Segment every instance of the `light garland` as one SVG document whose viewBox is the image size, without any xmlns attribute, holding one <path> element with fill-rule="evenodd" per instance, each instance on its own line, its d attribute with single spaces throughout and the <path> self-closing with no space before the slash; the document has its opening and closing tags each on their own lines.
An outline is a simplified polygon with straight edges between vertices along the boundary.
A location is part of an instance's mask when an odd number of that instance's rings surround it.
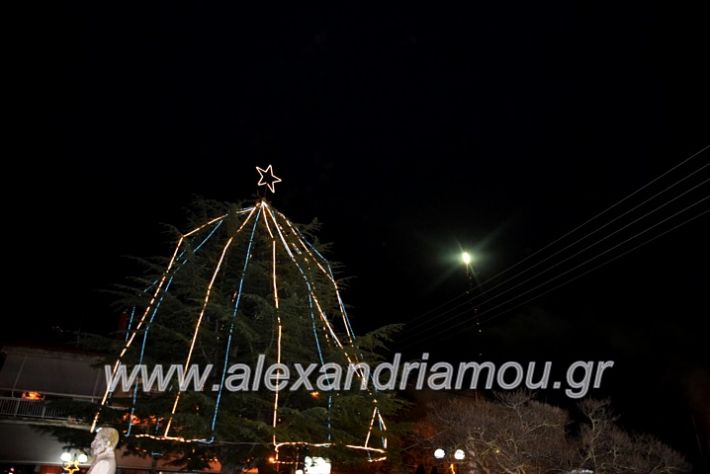
<svg viewBox="0 0 710 474">
<path fill-rule="evenodd" d="M 181 236 L 178 242 L 165 272 L 164 272 L 156 289 L 142 316 L 133 332 L 126 342 L 115 363 L 112 369 L 112 376 L 115 376 L 119 367 L 123 357 L 130 347 L 138 331 L 142 326 L 154 303 L 166 279 L 167 275 L 171 270 L 179 250 L 185 238 L 184 236 Z M 95 415 L 90 429 L 91 433 L 95 430 L 101 411 L 109 395 L 110 387 L 107 386 L 101 401 L 99 409 Z"/>
<path fill-rule="evenodd" d="M 294 236 L 306 253 L 322 272 L 332 283 L 336 296 L 344 325 L 350 341 L 351 346 L 355 347 L 355 338 L 350 321 L 340 294 L 339 288 L 330 264 L 320 253 L 316 248 L 306 241 L 298 230 L 283 214 L 277 211 L 280 217 L 284 220 Z M 379 409 L 375 408 L 378 418 L 378 424 L 382 432 L 386 432 L 386 426 L 379 411 Z M 317 254 L 327 267 L 327 271 L 316 258 L 313 253 Z M 381 440 L 384 447 L 386 448 L 387 442 L 387 438 L 383 435 Z M 377 400 L 373 397 L 373 403 L 377 406 Z M 362 379 L 365 375 L 359 374 Z M 368 432 L 368 440 L 370 433 Z"/>
<path fill-rule="evenodd" d="M 116 377 L 115 376 L 122 360 L 145 321 L 147 316 L 151 311 L 156 300 L 168 275 L 172 270 L 181 248 L 185 239 L 201 231 L 214 223 L 221 223 L 227 214 L 214 218 L 203 224 L 180 236 L 166 270 L 157 282 L 156 288 L 138 323 L 129 336 L 130 327 L 130 323 L 134 319 L 132 314 L 124 345 L 112 368 L 112 377 Z M 91 425 L 90 432 L 94 432 L 96 428 L 101 412 L 111 394 L 110 387 L 107 386 Z M 253 211 L 253 207 L 237 211 L 237 215 Z"/>
<path fill-rule="evenodd" d="M 225 257 L 231 245 L 235 238 L 249 221 L 254 213 L 255 208 L 253 208 L 247 217 L 237 230 L 235 236 L 230 236 L 222 251 L 219 259 L 207 288 L 198 319 L 195 328 L 186 360 L 183 366 L 188 367 L 190 363 L 203 318 L 206 311 L 214 284 Z M 172 408 L 170 417 L 165 430 L 164 436 L 168 436 L 179 401 L 181 392 L 177 391 L 174 403 Z"/>
<path fill-rule="evenodd" d="M 272 239 L 272 272 L 274 305 L 276 314 L 277 324 L 277 363 L 280 368 L 281 360 L 281 349 L 282 327 L 279 311 L 279 304 L 276 274 L 276 241 Z M 274 390 L 274 399 L 272 423 L 273 432 L 272 435 L 272 441 L 275 447 L 276 445 L 276 429 L 278 418 L 279 390 Z M 276 371 L 276 385 L 278 388 L 279 382 L 279 378 L 280 372 Z M 276 450 L 276 459 L 278 462 L 278 450 Z"/>
<path fill-rule="evenodd" d="M 148 336 L 150 329 L 162 302 L 169 289 L 175 275 L 172 275 L 166 284 L 164 291 L 154 308 L 146 326 L 143 336 L 138 363 L 140 366 L 143 362 Z M 224 220 L 225 215 L 214 219 L 196 229 L 199 231 L 216 222 L 216 224 L 203 240 L 196 246 L 193 252 L 197 253 L 211 238 L 220 227 Z M 138 384 L 136 384 L 133 393 L 133 400 L 126 433 L 126 436 L 130 436 L 132 431 L 133 425 L 130 421 L 134 415 L 137 403 L 138 393 Z M 188 257 L 184 255 L 186 251 L 182 251 L 178 258 L 184 257 L 176 269 L 176 271 L 187 262 Z"/>
<path fill-rule="evenodd" d="M 353 361 L 333 329 L 325 313 L 322 309 L 307 277 L 300 265 L 296 260 L 285 238 L 281 228 L 269 206 L 263 201 L 263 206 L 270 217 L 280 238 L 284 248 L 294 264 L 297 268 L 306 282 L 310 296 L 315 304 L 321 319 L 339 348 L 347 359 L 348 363 L 356 367 L 356 372 L 362 381 L 365 376 L 361 373 L 358 364 L 359 360 Z M 379 414 L 379 410 L 376 406 L 377 402 L 374 397 L 372 402 L 376 405 L 373 411 L 373 420 L 370 424 L 366 439 L 368 443 L 374 426 L 374 418 L 377 414 L 379 424 L 382 432 L 387 431 L 382 418 Z M 321 265 L 322 270 L 327 275 L 335 286 L 337 294 L 337 284 L 332 276 L 332 272 L 326 272 Z M 386 437 L 382 436 L 382 441 L 384 447 L 387 443 Z M 312 255 L 304 245 L 307 254 Z M 341 312 L 344 311 L 344 306 L 340 305 Z M 354 348 L 354 342 L 351 338 L 351 344 Z M 347 321 L 347 316 L 344 314 L 344 320 Z M 292 225 L 289 226 L 294 229 Z M 285 218 L 283 219 L 288 222 Z M 340 300 L 339 294 L 338 299 Z"/>
<path fill-rule="evenodd" d="M 215 432 L 218 413 L 225 381 L 228 364 L 228 359 L 231 348 L 234 327 L 237 314 L 240 304 L 244 282 L 252 252 L 252 247 L 256 230 L 262 210 L 263 209 L 259 208 L 250 237 L 243 266 L 239 284 L 234 299 L 234 308 L 231 316 L 230 325 L 225 351 L 223 367 L 216 401 L 211 424 L 211 429 L 213 433 Z"/>
</svg>

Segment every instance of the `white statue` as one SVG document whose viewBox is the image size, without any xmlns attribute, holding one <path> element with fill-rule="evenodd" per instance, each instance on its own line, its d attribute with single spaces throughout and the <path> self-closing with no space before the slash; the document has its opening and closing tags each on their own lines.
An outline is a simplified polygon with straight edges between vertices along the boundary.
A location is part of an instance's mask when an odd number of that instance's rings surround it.
<svg viewBox="0 0 710 474">
<path fill-rule="evenodd" d="M 114 451 L 119 439 L 119 435 L 116 429 L 109 427 L 104 427 L 97 430 L 96 435 L 91 444 L 92 454 L 94 458 L 87 474 L 115 474 L 116 468 L 115 455 Z"/>
</svg>

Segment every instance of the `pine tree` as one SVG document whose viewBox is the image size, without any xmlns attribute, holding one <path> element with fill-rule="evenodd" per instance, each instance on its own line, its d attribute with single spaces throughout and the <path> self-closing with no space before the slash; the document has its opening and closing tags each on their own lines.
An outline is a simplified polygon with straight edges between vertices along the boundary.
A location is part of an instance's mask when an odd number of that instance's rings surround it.
<svg viewBox="0 0 710 474">
<path fill-rule="evenodd" d="M 246 389 L 243 372 L 228 373 L 228 368 L 240 363 L 254 371 L 262 355 L 264 368 L 279 361 L 289 366 L 333 363 L 343 368 L 340 381 L 344 381 L 348 363 L 366 362 L 374 365 L 397 326 L 386 326 L 357 340 L 353 335 L 332 266 L 322 255 L 328 248 L 316 239 L 317 223 L 296 226 L 264 200 L 246 208 L 227 203 L 199 200 L 191 212 L 186 234 L 173 229 L 178 244 L 172 257 L 145 261 L 146 274 L 120 289 L 119 305 L 132 308 L 133 316 L 125 338 L 119 341 L 94 340 L 93 349 L 110 347 L 107 363 L 115 364 L 115 355 L 124 352 L 120 362 L 129 366 L 141 363 L 150 366 L 188 363 L 212 368 L 204 390 L 179 392 L 175 383 L 167 391 L 145 393 L 137 386 L 127 393 L 113 393 L 97 411 L 98 424 L 116 426 L 124 435 L 128 448 L 140 454 L 158 452 L 190 468 L 204 467 L 214 457 L 230 467 L 253 465 L 265 468 L 274 456 L 291 461 L 302 459 L 305 454 L 326 456 L 340 464 L 384 457 L 384 451 L 355 449 L 351 446 L 386 444 L 384 418 L 395 411 L 401 403 L 389 394 L 360 389 L 361 378 L 355 377 L 350 390 L 280 390 L 277 394 L 263 386 L 254 391 L 249 380 L 249 390 L 230 391 L 224 388 L 226 380 Z M 57 428 L 53 431 L 71 443 L 87 440 Z M 275 450 L 274 443 L 294 443 Z M 323 375 L 317 371 L 311 381 Z"/>
</svg>

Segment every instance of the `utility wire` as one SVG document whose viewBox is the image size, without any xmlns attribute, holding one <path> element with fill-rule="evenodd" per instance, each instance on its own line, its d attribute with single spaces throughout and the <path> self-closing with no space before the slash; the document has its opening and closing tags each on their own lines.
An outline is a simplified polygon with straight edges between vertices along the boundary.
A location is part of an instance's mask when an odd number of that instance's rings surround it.
<svg viewBox="0 0 710 474">
<path fill-rule="evenodd" d="M 710 195 L 705 197 L 684 208 L 668 217 L 626 239 L 601 253 L 590 258 L 558 275 L 553 277 L 538 285 L 495 306 L 484 311 L 477 315 L 475 319 L 479 319 L 483 316 L 515 300 L 540 288 L 545 286 L 549 283 L 559 279 L 629 242 L 694 207 L 710 199 Z M 567 280 L 556 286 L 532 297 L 519 304 L 500 313 L 489 317 L 481 322 L 487 322 L 518 307 L 544 295 L 581 277 L 627 254 L 708 213 L 710 210 L 706 210 L 691 218 L 628 250 L 572 278 Z M 471 320 L 465 320 L 430 335 L 420 342 L 433 339 L 439 336 L 451 331 L 475 322 Z M 467 310 L 456 316 L 460 316 L 472 310 Z M 408 345 L 412 345 L 411 341 Z"/>
<path fill-rule="evenodd" d="M 614 209 L 634 196 L 692 160 L 710 148 L 709 144 L 674 166 L 673 166 L 660 175 L 600 212 L 553 241 L 509 267 L 484 281 L 484 285 L 495 280 L 505 274 L 516 268 L 574 233 L 605 214 L 611 210 Z M 422 319 L 441 308 L 468 295 L 470 291 L 466 291 L 435 307 L 413 318 L 412 322 Z M 465 302 L 450 309 L 446 312 L 452 311 L 467 302 Z M 517 277 L 519 274 L 505 280 L 506 282 Z M 504 283 L 504 282 L 490 289 L 484 291 L 490 291 Z M 589 234 L 577 240 L 584 240 Z M 621 216 L 627 214 L 631 211 L 628 211 Z M 706 163 L 701 169 L 708 165 Z M 678 183 L 677 182 L 670 186 L 671 187 Z M 415 326 L 421 325 L 416 323 Z"/>
<path fill-rule="evenodd" d="M 644 219 L 705 184 L 710 182 L 709 178 L 683 192 L 642 215 L 609 234 L 579 250 L 573 254 L 550 266 L 538 273 L 486 299 L 482 304 L 485 304 L 502 296 L 517 288 L 518 288 L 541 276 L 603 242 L 636 223 Z M 455 319 L 462 314 L 469 313 L 469 308 L 463 311 L 439 320 L 433 325 L 426 328 L 426 330 L 430 330 Z M 672 187 L 677 183 L 696 173 L 709 165 L 706 165 L 658 193 L 654 197 L 664 192 Z M 484 294 L 484 292 L 471 299 L 471 303 Z M 423 332 L 420 329 L 417 334 Z"/>
</svg>

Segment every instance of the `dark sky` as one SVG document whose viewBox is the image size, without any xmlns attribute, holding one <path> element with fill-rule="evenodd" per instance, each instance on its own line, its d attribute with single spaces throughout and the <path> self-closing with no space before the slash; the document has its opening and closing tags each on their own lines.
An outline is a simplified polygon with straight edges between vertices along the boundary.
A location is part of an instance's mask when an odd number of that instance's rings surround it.
<svg viewBox="0 0 710 474">
<path fill-rule="evenodd" d="M 162 2 L 139 8 L 91 3 L 67 5 L 45 17 L 18 47 L 21 109 L 15 121 L 22 146 L 6 176 L 17 189 L 10 192 L 5 220 L 20 244 L 12 249 L 24 264 L 11 270 L 23 291 L 6 296 L 17 306 L 12 326 L 3 331 L 4 341 L 46 341 L 59 337 L 48 328 L 99 330 L 114 323 L 109 297 L 100 293 L 136 270 L 125 256 L 165 254 L 170 250 L 161 223 L 181 224 L 192 195 L 235 201 L 251 197 L 257 188 L 255 166 L 271 163 L 281 178 L 273 204 L 296 221 L 322 220 L 323 240 L 335 242 L 333 256 L 355 279 L 346 293 L 356 328 L 363 332 L 384 322 L 407 322 L 467 288 L 466 275 L 450 258 L 462 246 L 477 251 L 476 272 L 483 281 L 539 249 L 709 144 L 707 49 L 708 34 L 703 15 L 692 6 L 629 2 L 623 6 L 584 2 L 515 3 L 481 2 L 466 9 L 439 6 L 318 9 L 268 7 L 260 11 L 221 6 Z M 574 282 L 483 325 L 479 336 L 469 326 L 437 338 L 406 333 L 397 344 L 453 360 L 484 358 L 539 360 L 611 359 L 619 361 L 609 385 L 596 395 L 612 396 L 625 424 L 660 436 L 697 457 L 691 414 L 707 437 L 710 378 L 707 355 L 708 223 L 707 215 Z M 701 185 L 630 230 L 600 244 L 596 254 L 708 195 L 706 168 L 653 202 L 657 206 L 696 185 Z M 709 150 L 609 214 L 613 218 L 710 161 Z M 710 207 L 707 201 L 607 256 L 613 256 Z M 642 207 L 586 242 L 590 243 L 652 209 Z M 601 219 L 574 235 L 580 236 L 605 223 Z M 551 267 L 560 257 L 537 267 L 532 275 Z M 445 316 L 437 310 L 427 317 L 432 323 Z M 551 268 L 550 277 L 570 267 Z"/>
</svg>

